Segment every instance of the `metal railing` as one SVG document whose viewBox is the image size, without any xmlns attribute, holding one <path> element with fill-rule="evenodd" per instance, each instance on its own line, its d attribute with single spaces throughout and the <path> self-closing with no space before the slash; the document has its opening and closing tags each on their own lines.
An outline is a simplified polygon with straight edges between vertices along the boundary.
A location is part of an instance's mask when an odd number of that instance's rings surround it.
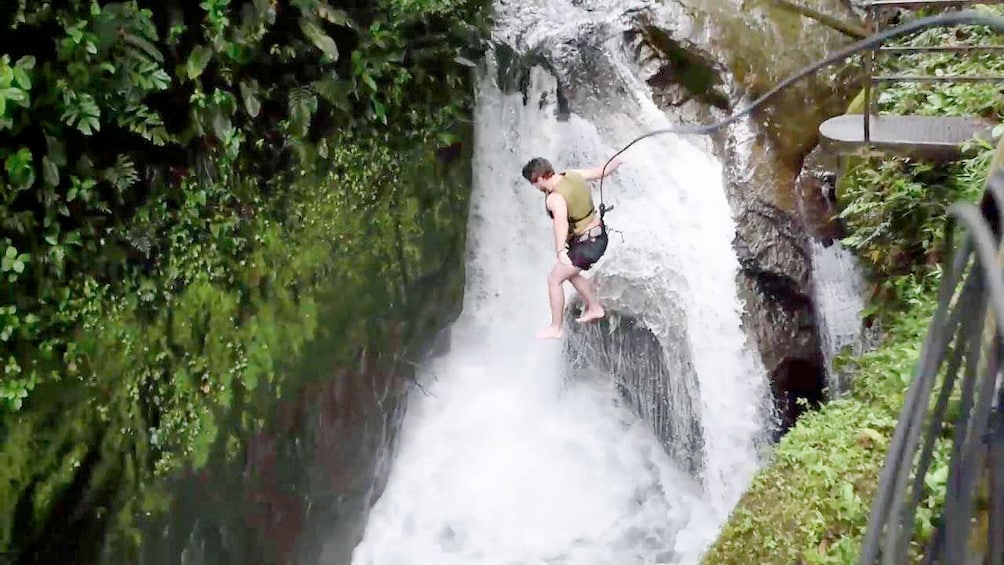
<svg viewBox="0 0 1004 565">
<path fill-rule="evenodd" d="M 957 220 L 965 230 L 963 240 L 953 254 L 947 253 L 938 305 L 889 448 L 859 557 L 859 565 L 908 563 L 914 560 L 910 546 L 914 544 L 916 512 L 923 498 L 937 442 L 950 451 L 944 504 L 935 522 L 937 525 L 924 548 L 912 547 L 914 555 L 923 554 L 923 563 L 1004 565 L 1004 246 L 1000 226 L 1004 225 L 1004 167 L 998 167 L 989 181 L 980 207 L 970 203 L 954 204 L 946 230 L 946 251 L 952 251 L 952 234 Z"/>
<path fill-rule="evenodd" d="M 863 61 L 865 76 L 864 93 L 863 130 L 865 143 L 871 143 L 871 129 L 873 89 L 877 90 L 878 85 L 885 83 L 908 82 L 1004 82 L 1004 75 L 874 75 L 877 54 L 912 54 L 926 52 L 953 52 L 998 51 L 1004 56 L 1004 46 L 996 45 L 945 45 L 920 47 L 900 46 L 885 46 L 869 50 L 864 54 Z M 884 9 L 892 9 L 896 8 L 911 9 L 939 8 L 946 9 L 978 4 L 1002 4 L 1004 0 L 874 0 L 865 4 L 865 24 L 870 33 L 878 33 L 882 31 L 880 12 Z"/>
</svg>

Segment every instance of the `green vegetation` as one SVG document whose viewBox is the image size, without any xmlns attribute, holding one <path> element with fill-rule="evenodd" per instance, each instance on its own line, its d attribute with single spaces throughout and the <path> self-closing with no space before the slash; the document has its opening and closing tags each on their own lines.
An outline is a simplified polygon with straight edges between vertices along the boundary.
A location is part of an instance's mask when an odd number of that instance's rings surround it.
<svg viewBox="0 0 1004 565">
<path fill-rule="evenodd" d="M 935 292 L 940 280 L 946 209 L 954 201 L 979 199 L 995 148 L 976 139 L 966 147 L 966 157 L 957 162 L 938 164 L 873 153 L 852 160 L 840 183 L 841 214 L 852 234 L 842 242 L 857 253 L 876 288 L 867 315 L 881 321 L 884 331 L 879 348 L 858 357 L 845 353 L 838 358 L 839 368 L 855 376 L 849 393 L 802 417 L 778 445 L 772 462 L 758 474 L 703 562 L 708 563 L 855 563 L 890 438 L 934 311 Z M 1004 96 L 992 85 L 925 83 L 890 87 L 881 94 L 880 107 L 887 112 L 911 112 L 932 115 L 981 115 L 999 122 L 1004 118 Z M 1001 72 L 1004 62 L 992 57 L 965 58 L 954 54 L 931 54 L 906 57 L 891 71 L 960 74 Z M 944 495 L 948 452 L 936 445 L 934 464 L 925 479 L 924 497 L 915 521 L 914 555 L 919 559 L 921 545 L 932 532 L 934 516 Z M 967 28 L 930 30 L 907 40 L 910 45 L 973 41 L 990 43 L 984 30 Z"/>
<path fill-rule="evenodd" d="M 0 201 L 3 304 L 0 309 L 4 373 L 0 386 L 0 551 L 26 551 L 98 537 L 110 526 L 126 532 L 134 514 L 164 507 L 149 485 L 176 469 L 237 453 L 242 433 L 261 425 L 269 404 L 295 386 L 288 369 L 324 323 L 342 364 L 350 362 L 357 348 L 379 341 L 404 320 L 436 326 L 458 301 L 457 273 L 465 228 L 468 172 L 447 163 L 469 134 L 470 59 L 477 59 L 488 24 L 486 2 L 479 0 L 268 1 L 124 2 L 19 0 L 0 7 Z M 404 327 L 404 347 L 409 348 L 426 327 Z"/>
<path fill-rule="evenodd" d="M 854 364 L 855 385 L 850 395 L 830 402 L 819 410 L 807 412 L 781 441 L 770 466 L 758 474 L 704 562 L 711 564 L 769 563 L 774 564 L 810 563 L 854 563 L 869 512 L 869 502 L 874 494 L 890 437 L 931 316 L 934 310 L 931 298 L 926 295 L 912 310 L 895 315 L 881 347 L 850 362 Z M 918 518 L 921 528 L 930 528 L 930 510 L 925 507 Z M 936 489 L 943 488 L 935 476 L 927 485 Z"/>
<path fill-rule="evenodd" d="M 966 153 L 975 157 L 948 164 L 919 161 L 878 153 L 861 155 L 842 175 L 839 190 L 842 214 L 852 234 L 841 243 L 856 252 L 868 270 L 869 277 L 882 291 L 881 303 L 902 302 L 905 281 L 919 282 L 940 260 L 944 216 L 948 206 L 958 200 L 975 201 L 979 196 L 992 152 L 985 142 L 975 140 L 964 147 Z M 884 88 L 877 95 L 876 110 L 883 113 L 942 116 L 976 116 L 995 124 L 1004 120 L 1004 95 L 995 83 L 933 82 L 921 83 L 907 82 Z M 921 53 L 877 58 L 878 72 L 889 74 L 986 76 L 1004 74 L 1004 58 L 992 51 L 979 51 L 966 55 L 950 52 Z M 954 28 L 930 28 L 905 39 L 901 44 L 918 47 L 958 44 L 1004 45 L 1004 38 L 983 27 L 959 26 Z M 999 16 L 1004 11 L 999 6 L 977 8 Z"/>
</svg>

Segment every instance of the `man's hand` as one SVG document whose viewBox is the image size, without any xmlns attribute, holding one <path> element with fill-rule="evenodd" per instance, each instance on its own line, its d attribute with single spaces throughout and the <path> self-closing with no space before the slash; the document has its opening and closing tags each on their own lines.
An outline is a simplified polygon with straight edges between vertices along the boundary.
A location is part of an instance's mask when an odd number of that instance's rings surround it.
<svg viewBox="0 0 1004 565">
<path fill-rule="evenodd" d="M 568 254 L 568 250 L 564 248 L 558 252 L 558 261 L 562 264 L 569 266 L 572 266 L 572 263 Z"/>
</svg>

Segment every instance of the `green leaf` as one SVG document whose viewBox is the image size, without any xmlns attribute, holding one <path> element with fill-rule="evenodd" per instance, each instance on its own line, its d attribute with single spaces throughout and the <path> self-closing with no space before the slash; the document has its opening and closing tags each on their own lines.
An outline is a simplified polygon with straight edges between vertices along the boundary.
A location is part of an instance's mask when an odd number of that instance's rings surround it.
<svg viewBox="0 0 1004 565">
<path fill-rule="evenodd" d="M 276 17 L 276 11 L 273 2 L 269 0 L 253 0 L 255 9 L 260 17 L 269 25 L 274 24 Z"/>
<path fill-rule="evenodd" d="M 19 87 L 24 90 L 31 90 L 31 81 L 30 76 L 24 68 L 20 67 L 13 67 L 14 78 Z"/>
<path fill-rule="evenodd" d="M 245 109 L 251 117 L 256 117 L 260 111 L 261 104 L 257 97 L 257 93 L 259 89 L 257 80 L 253 79 L 250 81 L 241 81 L 239 86 Z"/>
<path fill-rule="evenodd" d="M 371 75 L 365 72 L 362 76 L 363 81 L 372 91 L 376 92 L 378 89 L 377 85 Z"/>
<path fill-rule="evenodd" d="M 351 104 L 349 98 L 352 84 L 348 81 L 341 80 L 333 76 L 328 76 L 314 82 L 313 85 L 315 90 L 324 100 L 342 110 L 347 112 L 351 110 Z"/>
<path fill-rule="evenodd" d="M 64 146 L 60 139 L 46 134 L 45 136 L 47 145 L 48 155 L 56 166 L 61 167 L 65 166 L 67 163 Z"/>
<path fill-rule="evenodd" d="M 317 12 L 319 16 L 331 23 L 340 26 L 349 27 L 353 27 L 353 22 L 349 16 L 344 10 L 332 8 L 324 3 L 320 3 L 317 7 Z"/>
<path fill-rule="evenodd" d="M 82 118 L 78 123 L 78 130 L 87 135 L 91 135 L 93 132 L 100 131 L 100 123 L 96 116 L 88 115 Z"/>
<path fill-rule="evenodd" d="M 46 154 L 42 160 L 43 179 L 47 186 L 54 187 L 59 184 L 59 171 L 57 165 Z"/>
<path fill-rule="evenodd" d="M 30 187 L 35 182 L 35 171 L 33 165 L 33 155 L 29 149 L 22 147 L 18 151 L 7 156 L 4 165 L 10 181 L 14 186 L 22 189 Z"/>
<path fill-rule="evenodd" d="M 338 61 L 339 53 L 335 41 L 322 30 L 318 25 L 311 21 L 306 19 L 301 19 L 300 23 L 302 31 L 311 41 L 314 45 L 333 61 Z"/>
<path fill-rule="evenodd" d="M 226 138 L 229 133 L 234 128 L 228 116 L 224 114 L 217 109 L 212 113 L 211 126 L 216 137 L 221 140 Z"/>
<path fill-rule="evenodd" d="M 163 55 L 157 47 L 144 38 L 138 36 L 127 32 L 123 37 L 126 42 L 136 47 L 151 59 L 159 63 L 164 61 Z"/>
<path fill-rule="evenodd" d="M 36 64 L 36 60 L 35 56 L 31 55 L 27 55 L 18 59 L 14 66 L 25 70 L 26 71 L 33 70 Z"/>
<path fill-rule="evenodd" d="M 317 97 L 309 87 L 299 87 L 290 91 L 288 103 L 290 120 L 293 127 L 293 131 L 298 135 L 305 135 L 309 129 L 310 123 L 314 113 L 317 109 L 318 105 Z"/>
<path fill-rule="evenodd" d="M 8 60 L 6 54 L 0 61 L 0 86 L 4 87 L 9 86 L 13 79 L 13 72 L 11 68 L 6 62 Z"/>
<path fill-rule="evenodd" d="M 213 52 L 209 49 L 201 45 L 196 45 L 193 49 L 186 63 L 186 71 L 187 75 L 190 79 L 194 79 L 201 75 L 213 56 Z"/>
<path fill-rule="evenodd" d="M 27 96 L 25 92 L 18 88 L 11 87 L 0 91 L 0 98 L 5 98 L 8 100 L 15 102 L 23 102 L 27 100 Z"/>
</svg>

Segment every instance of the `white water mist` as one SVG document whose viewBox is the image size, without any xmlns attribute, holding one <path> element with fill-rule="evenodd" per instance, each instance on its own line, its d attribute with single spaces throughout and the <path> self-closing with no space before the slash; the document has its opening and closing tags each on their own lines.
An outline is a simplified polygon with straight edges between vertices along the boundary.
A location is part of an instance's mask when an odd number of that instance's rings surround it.
<svg viewBox="0 0 1004 565">
<path fill-rule="evenodd" d="M 354 553 L 354 565 L 562 563 L 693 563 L 702 547 L 694 541 L 711 528 L 710 511 L 701 500 L 700 487 L 668 458 L 649 426 L 622 404 L 610 379 L 566 382 L 561 342 L 537 342 L 532 333 L 548 321 L 545 275 L 554 260 L 541 196 L 518 175 L 528 155 L 549 155 L 567 163 L 568 148 L 598 136 L 588 123 L 577 119 L 562 124 L 555 121 L 553 108 L 539 109 L 536 104 L 522 105 L 522 94 L 502 95 L 489 72 L 479 88 L 474 190 L 469 232 L 468 280 L 463 313 L 452 329 L 451 352 L 423 369 L 428 394 L 416 393 L 403 423 L 398 454 L 385 491 L 370 514 L 365 537 Z M 554 91 L 553 79 L 538 71 L 533 74 L 532 93 Z"/>
</svg>

